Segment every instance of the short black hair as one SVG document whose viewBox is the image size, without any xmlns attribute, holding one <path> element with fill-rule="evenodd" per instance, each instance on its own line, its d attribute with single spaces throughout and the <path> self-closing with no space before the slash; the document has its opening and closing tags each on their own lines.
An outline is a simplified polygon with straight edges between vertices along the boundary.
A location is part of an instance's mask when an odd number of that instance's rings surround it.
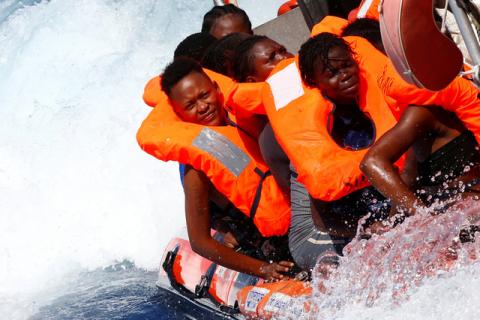
<svg viewBox="0 0 480 320">
<path fill-rule="evenodd" d="M 201 62 L 202 66 L 213 71 L 217 72 L 230 77 L 233 77 L 233 73 L 235 53 L 238 47 L 242 41 L 252 36 L 245 33 L 232 33 L 218 40 L 208 49 L 203 58 Z"/>
<path fill-rule="evenodd" d="M 192 72 L 197 72 L 203 74 L 205 74 L 202 68 L 198 62 L 192 59 L 184 57 L 181 57 L 174 60 L 166 67 L 161 77 L 161 87 L 164 92 L 170 97 L 172 88 L 181 80 L 186 76 Z"/>
<path fill-rule="evenodd" d="M 385 52 L 382 41 L 379 22 L 377 20 L 366 18 L 361 18 L 354 21 L 348 24 L 342 31 L 342 37 L 349 36 L 358 36 L 366 39 L 367 40 L 378 49 L 383 52 Z"/>
<path fill-rule="evenodd" d="M 209 11 L 204 15 L 201 31 L 203 32 L 210 33 L 211 30 L 217 19 L 229 14 L 237 15 L 241 17 L 249 30 L 252 30 L 252 25 L 248 16 L 245 11 L 232 4 L 226 4 L 228 5 L 215 6 Z"/>
<path fill-rule="evenodd" d="M 335 47 L 339 47 L 354 55 L 348 43 L 344 39 L 334 34 L 325 32 L 319 34 L 305 42 L 301 47 L 299 53 L 299 67 L 302 79 L 305 84 L 310 87 L 315 87 L 315 68 L 320 60 L 325 66 L 329 65 L 328 55 L 330 50 Z"/>
<path fill-rule="evenodd" d="M 200 32 L 202 33 L 195 33 L 188 36 L 182 41 L 178 45 L 174 52 L 174 59 L 181 57 L 187 57 L 199 62 L 203 57 L 206 52 L 211 45 L 214 44 L 217 39 L 210 34 Z"/>
<path fill-rule="evenodd" d="M 254 35 L 242 41 L 238 46 L 234 57 L 234 61 L 233 78 L 238 82 L 245 82 L 248 76 L 254 75 L 253 57 L 251 53 L 252 48 L 259 42 L 265 40 L 269 39 L 268 37 L 259 35 Z"/>
</svg>

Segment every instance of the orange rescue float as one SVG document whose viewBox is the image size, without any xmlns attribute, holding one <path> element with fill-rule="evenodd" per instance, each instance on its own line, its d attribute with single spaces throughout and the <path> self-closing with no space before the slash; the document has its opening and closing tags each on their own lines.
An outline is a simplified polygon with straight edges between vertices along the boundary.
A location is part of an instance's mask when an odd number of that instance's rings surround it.
<svg viewBox="0 0 480 320">
<path fill-rule="evenodd" d="M 278 16 L 282 15 L 298 7 L 298 4 L 296 0 L 289 0 L 281 5 L 278 10 L 277 15 Z"/>
<path fill-rule="evenodd" d="M 170 286 L 180 294 L 191 301 L 199 304 L 208 306 L 212 304 L 218 308 L 221 313 L 225 313 L 234 314 L 239 312 L 237 305 L 237 293 L 247 286 L 256 284 L 262 281 L 257 277 L 245 274 L 222 267 L 197 254 L 192 250 L 188 240 L 178 237 L 171 240 L 166 248 L 162 259 L 160 268 L 158 286 L 171 291 Z"/>
<path fill-rule="evenodd" d="M 239 291 L 238 296 L 238 305 L 241 313 L 250 318 L 270 319 L 276 317 L 286 316 L 285 311 L 287 311 L 289 316 L 293 315 L 297 316 L 308 315 L 311 308 L 310 303 L 305 299 L 301 299 L 311 297 L 312 293 L 311 283 L 302 281 L 292 280 L 286 280 L 273 283 L 259 283 L 255 285 L 248 286 Z"/>
<path fill-rule="evenodd" d="M 236 319 L 236 314 L 241 313 L 247 317 L 266 319 L 281 315 L 286 307 L 295 314 L 302 315 L 308 314 L 311 308 L 310 304 L 305 299 L 301 301 L 301 297 L 310 298 L 312 291 L 311 283 L 294 280 L 286 280 L 273 283 L 264 283 L 262 279 L 222 267 L 193 252 L 188 241 L 180 236 L 171 240 L 166 248 L 161 264 L 157 285 L 161 288 L 171 291 L 170 287 L 193 303 L 209 307 L 214 306 L 216 310 L 209 308 L 220 315 L 230 314 Z"/>
</svg>

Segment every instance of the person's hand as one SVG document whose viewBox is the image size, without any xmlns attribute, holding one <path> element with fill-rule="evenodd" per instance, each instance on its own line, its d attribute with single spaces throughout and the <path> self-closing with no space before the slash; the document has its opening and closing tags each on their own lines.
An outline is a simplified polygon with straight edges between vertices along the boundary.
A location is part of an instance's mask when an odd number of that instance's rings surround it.
<svg viewBox="0 0 480 320">
<path fill-rule="evenodd" d="M 292 262 L 286 261 L 281 261 L 279 262 L 274 262 L 266 264 L 263 265 L 260 269 L 260 273 L 262 278 L 263 278 L 268 282 L 273 282 L 281 280 L 287 278 L 287 276 L 283 274 L 289 272 L 294 265 Z"/>
<path fill-rule="evenodd" d="M 235 248 L 239 246 L 239 244 L 237 240 L 234 235 L 230 232 L 228 232 L 224 234 L 223 239 L 223 244 L 228 247 L 231 248 Z"/>
</svg>

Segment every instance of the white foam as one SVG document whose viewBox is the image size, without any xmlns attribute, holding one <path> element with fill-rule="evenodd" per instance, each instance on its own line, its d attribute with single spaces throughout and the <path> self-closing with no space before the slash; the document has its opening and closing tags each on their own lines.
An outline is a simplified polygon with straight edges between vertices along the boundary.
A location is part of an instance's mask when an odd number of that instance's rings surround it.
<svg viewBox="0 0 480 320">
<path fill-rule="evenodd" d="M 98 268 L 126 258 L 134 261 L 137 266 L 149 269 L 157 268 L 164 246 L 184 223 L 183 200 L 176 164 L 165 164 L 142 152 L 135 143 L 135 132 L 149 110 L 141 101 L 143 87 L 147 80 L 161 71 L 179 40 L 200 28 L 201 18 L 211 5 L 210 1 L 130 0 L 52 0 L 22 9 L 22 3 L 36 3 L 36 1 L 5 0 L 0 3 L 0 154 L 0 312 L 2 318 L 25 319 L 53 297 L 60 294 L 65 281 L 74 278 L 78 271 Z M 409 299 L 396 307 L 390 299 L 380 300 L 370 308 L 361 303 L 352 303 L 333 316 L 338 319 L 449 319 L 453 318 L 476 319 L 479 302 L 480 266 L 475 264 L 462 266 L 439 278 L 427 278 L 420 287 L 408 291 Z M 239 0 L 250 15 L 263 14 L 277 5 L 251 0 Z M 326 303 L 334 304 L 342 301 L 350 278 L 346 277 Z M 350 267 L 362 267 L 362 262 L 351 259 Z M 349 299 L 359 298 L 350 294 Z"/>
<path fill-rule="evenodd" d="M 325 319 L 405 319 L 419 320 L 424 319 L 478 319 L 478 310 L 472 306 L 478 306 L 480 299 L 480 261 L 480 245 L 479 241 L 460 244 L 458 237 L 461 228 L 472 223 L 479 224 L 480 201 L 467 201 L 439 216 L 433 216 L 428 212 L 419 213 L 391 231 L 369 241 L 363 240 L 354 240 L 346 248 L 340 265 L 326 281 L 319 272 L 314 278 L 314 293 L 310 300 L 317 307 L 313 309 L 314 317 Z"/>
<path fill-rule="evenodd" d="M 137 266 L 149 269 L 157 268 L 165 245 L 184 223 L 183 194 L 180 187 L 177 164 L 165 164 L 142 152 L 135 142 L 135 133 L 149 109 L 141 100 L 144 86 L 148 79 L 158 74 L 172 57 L 175 46 L 188 34 L 199 31 L 203 15 L 212 5 L 211 1 L 129 0 L 91 0 L 65 1 L 8 0 L 0 2 L 0 193 L 0 314 L 23 319 L 42 303 L 38 293 L 52 290 L 62 283 L 64 278 L 79 270 L 98 268 L 126 258 L 134 261 Z"/>
<path fill-rule="evenodd" d="M 208 8 L 208 4 L 196 6 L 185 3 L 165 7 L 165 1 L 85 1 L 51 1 L 17 11 L 0 25 L 2 44 L 0 48 L 0 154 L 0 244 L 0 295 L 5 296 L 21 293 L 31 293 L 53 286 L 62 275 L 76 269 L 93 269 L 127 257 L 143 268 L 157 268 L 165 243 L 183 223 L 183 197 L 175 164 L 166 165 L 142 152 L 135 142 L 135 131 L 149 110 L 140 100 L 146 80 L 159 72 L 171 55 L 174 46 L 173 35 L 178 39 L 191 32 L 192 26 L 187 15 L 200 15 Z M 179 16 L 181 10 L 189 14 Z"/>
</svg>

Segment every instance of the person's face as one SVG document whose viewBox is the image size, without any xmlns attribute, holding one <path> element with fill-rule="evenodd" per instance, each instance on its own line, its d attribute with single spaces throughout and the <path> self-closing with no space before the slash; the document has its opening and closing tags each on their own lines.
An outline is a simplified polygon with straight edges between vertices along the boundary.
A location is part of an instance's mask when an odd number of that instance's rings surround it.
<svg viewBox="0 0 480 320">
<path fill-rule="evenodd" d="M 358 96 L 359 83 L 358 74 L 359 70 L 356 62 L 350 53 L 344 49 L 339 47 L 334 47 L 330 49 L 328 56 L 328 65 L 326 65 L 320 61 L 316 63 L 314 72 L 316 87 L 321 90 L 322 93 L 337 103 L 348 103 L 354 100 Z"/>
<path fill-rule="evenodd" d="M 190 73 L 172 87 L 170 95 L 170 100 L 176 113 L 183 121 L 202 125 L 217 126 L 225 124 L 225 112 L 221 95 L 217 84 L 210 79 L 207 75 L 195 71 Z"/>
<path fill-rule="evenodd" d="M 265 81 L 268 77 L 277 64 L 281 61 L 285 59 L 293 57 L 293 55 L 287 51 L 285 47 L 270 39 L 266 39 L 257 42 L 251 49 L 251 54 L 254 74 L 247 77 L 246 82 L 258 82 Z"/>
<path fill-rule="evenodd" d="M 244 33 L 251 34 L 252 32 L 249 27 L 245 23 L 241 15 L 235 14 L 227 14 L 215 20 L 215 22 L 210 30 L 210 34 L 214 36 L 215 38 L 220 39 L 229 34 L 239 32 Z"/>
</svg>

